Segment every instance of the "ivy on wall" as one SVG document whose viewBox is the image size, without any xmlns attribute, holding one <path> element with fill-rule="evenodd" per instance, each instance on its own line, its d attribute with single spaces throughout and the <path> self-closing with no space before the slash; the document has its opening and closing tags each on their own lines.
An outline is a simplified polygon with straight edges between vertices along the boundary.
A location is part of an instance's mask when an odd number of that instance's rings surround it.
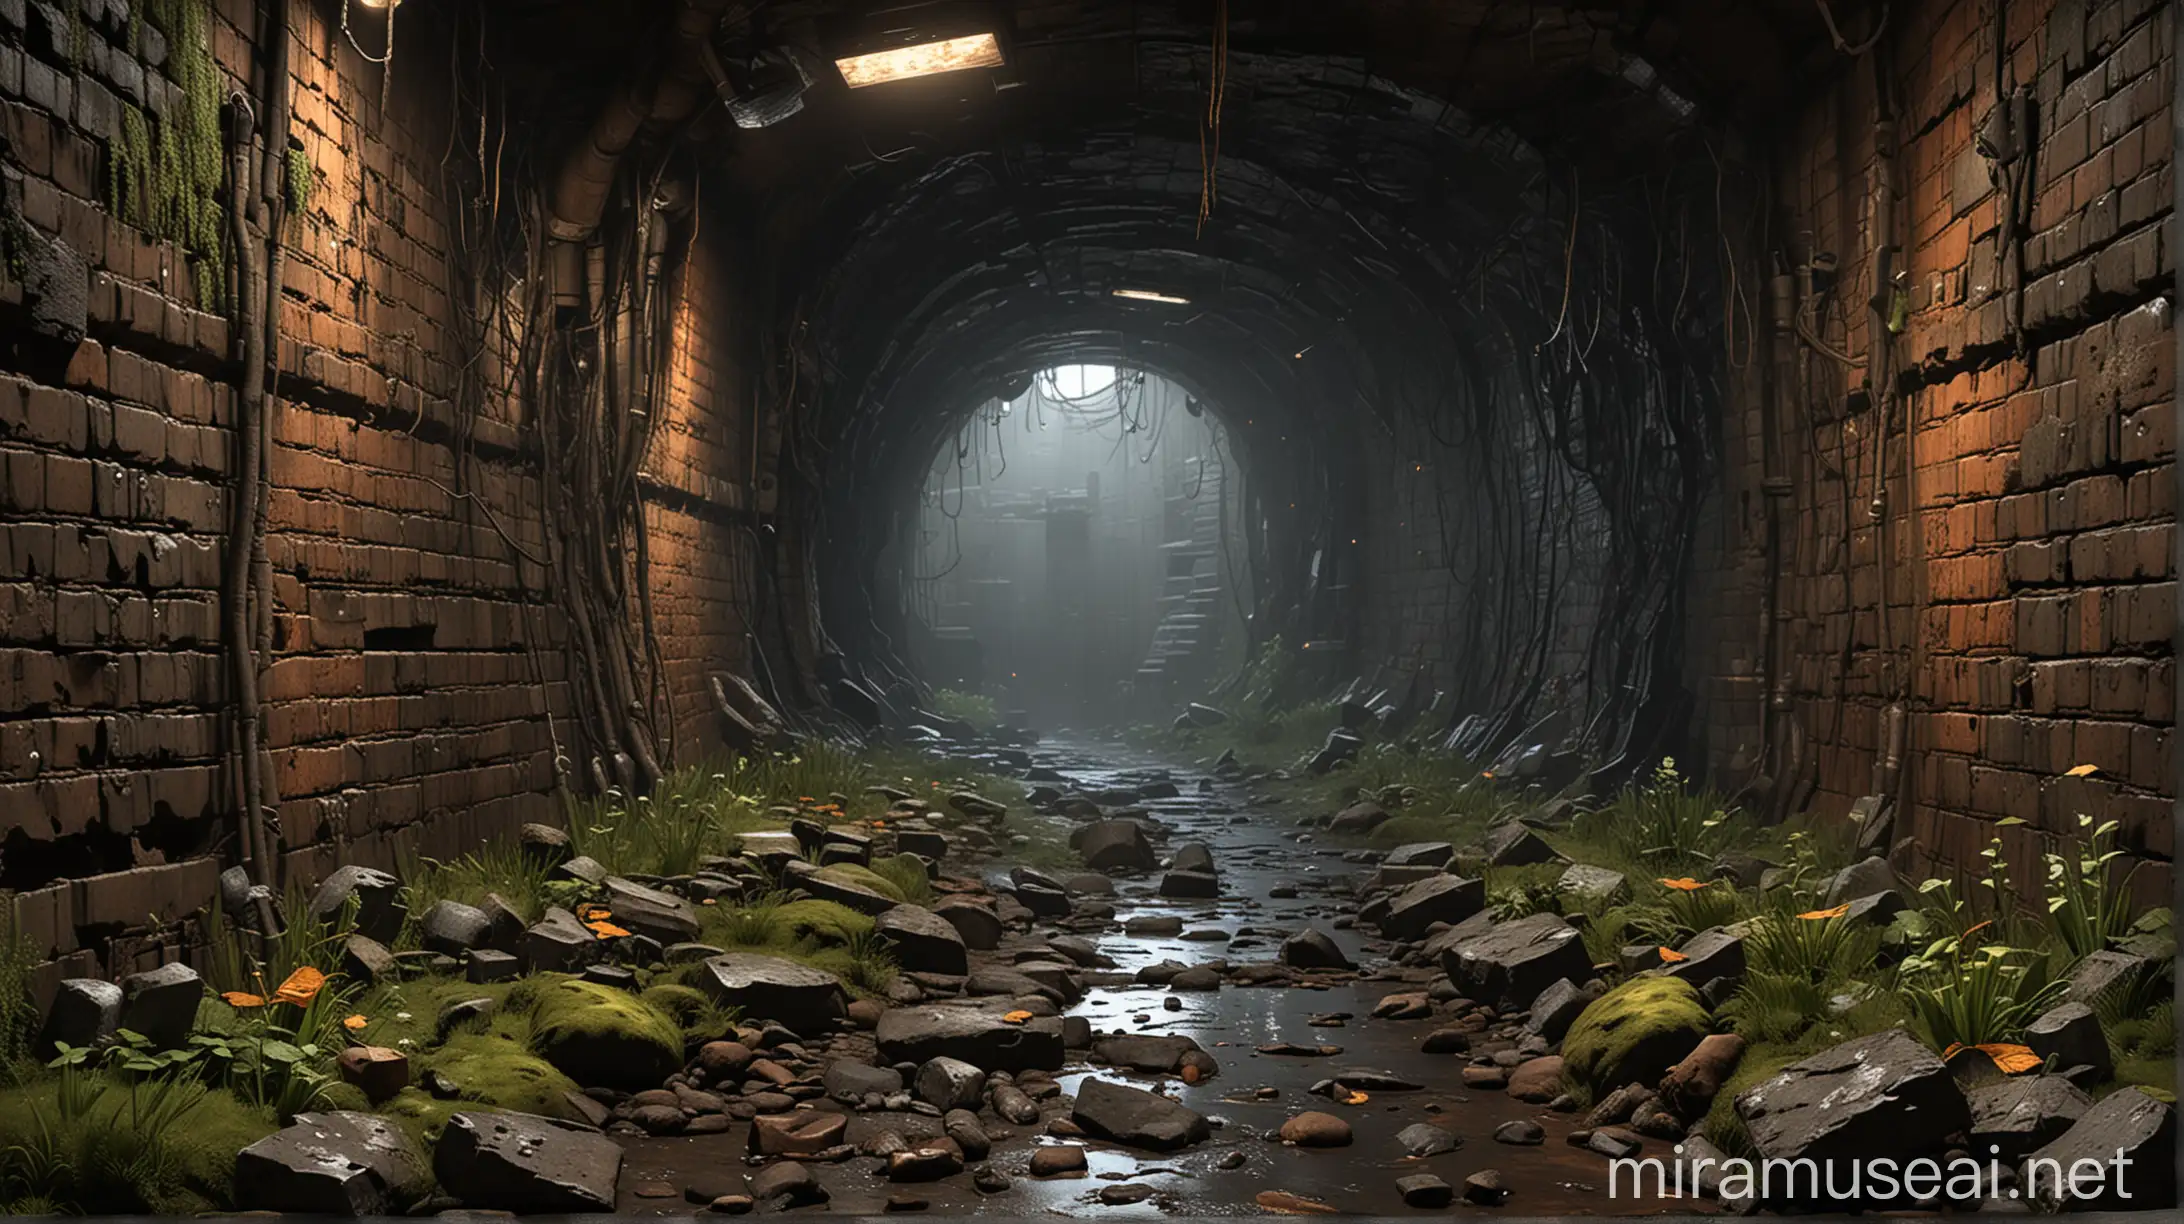
<svg viewBox="0 0 2184 1224">
<path fill-rule="evenodd" d="M 107 202 L 111 212 L 157 240 L 176 242 L 188 255 L 200 306 L 225 313 L 229 305 L 228 258 L 224 237 L 224 217 L 217 198 L 225 176 L 221 115 L 226 80 L 212 58 L 209 38 L 210 0 L 143 0 L 141 15 L 166 37 L 169 49 L 167 71 L 178 92 L 162 114 L 124 104 L 114 134 L 108 139 Z M 133 20 L 131 43 L 139 42 Z"/>
</svg>

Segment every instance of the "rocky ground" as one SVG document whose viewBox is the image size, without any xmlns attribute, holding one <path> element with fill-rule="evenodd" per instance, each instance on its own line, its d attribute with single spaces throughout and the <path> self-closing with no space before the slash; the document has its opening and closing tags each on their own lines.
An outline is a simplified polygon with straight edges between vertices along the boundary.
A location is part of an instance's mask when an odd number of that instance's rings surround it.
<svg viewBox="0 0 2184 1224">
<path fill-rule="evenodd" d="M 742 854 L 683 880 L 587 879 L 597 901 L 512 930 L 506 917 L 465 906 L 426 914 L 427 949 L 478 982 L 538 969 L 525 993 L 448 1005 L 529 1008 L 528 1047 L 581 1090 L 542 1096 L 536 1113 L 472 1107 L 461 1083 L 412 1083 L 402 1051 L 361 1045 L 343 1055 L 343 1074 L 371 1100 L 439 1110 L 431 1136 L 360 1110 L 311 1113 L 243 1152 L 236 1169 L 239 1206 L 339 1214 L 477 1209 L 670 1215 L 762 1211 L 1174 1214 L 1472 1211 L 1531 1214 L 1740 1210 L 1797 1203 L 1707 1182 L 1704 1197 L 1610 1197 L 1611 1158 L 1722 1156 L 1697 1132 L 1745 1053 L 1710 1010 L 1744 973 L 1743 932 L 1707 930 L 1670 955 L 1639 948 L 1625 965 L 1595 966 L 1576 927 L 1554 911 L 1495 921 L 1478 868 L 1554 855 L 1526 825 L 1498 827 L 1477 844 L 1364 849 L 1359 837 L 1386 816 L 1367 802 L 1337 812 L 1289 812 L 1227 765 L 1205 776 L 1105 746 L 1012 756 L 1043 819 L 1067 833 L 1081 869 L 1013 867 L 996 805 L 958 795 L 953 823 L 905 793 L 876 828 L 804 826 L 745 838 Z M 1899 1028 L 1861 1037 L 1789 1065 L 1734 1100 L 1741 1130 L 1762 1156 L 1890 1154 L 2147 1152 L 2133 1207 L 2175 1198 L 2159 1177 L 2176 1125 L 2170 1104 L 2135 1090 L 2089 1098 L 2106 1050 L 2068 999 L 2032 1025 L 2045 1062 L 2036 1074 L 1967 1076 Z M 778 957 L 697 944 L 695 906 L 749 892 L 781 882 L 872 915 L 900 970 L 881 996 L 852 999 L 833 975 Z M 936 860 L 931 905 L 897 904 L 857 871 L 879 846 Z M 394 973 L 369 937 L 390 895 L 369 874 L 352 874 L 355 974 Z M 1864 863 L 1830 884 L 1830 903 L 1879 911 L 1899 885 Z M 685 996 L 738 1014 L 735 1028 L 698 1042 L 665 1018 Z M 1559 887 L 1612 891 L 1627 884 L 1606 870 L 1572 864 Z M 2010 1179 L 1953 1204 L 2021 1210 Z M 440 1014 L 443 1042 L 479 1017 Z M 1939 1209 L 1944 1201 L 1899 1198 L 1871 1205 Z M 62 1007 L 108 1014 L 64 990 Z M 532 851 L 565 857 L 542 829 Z"/>
</svg>

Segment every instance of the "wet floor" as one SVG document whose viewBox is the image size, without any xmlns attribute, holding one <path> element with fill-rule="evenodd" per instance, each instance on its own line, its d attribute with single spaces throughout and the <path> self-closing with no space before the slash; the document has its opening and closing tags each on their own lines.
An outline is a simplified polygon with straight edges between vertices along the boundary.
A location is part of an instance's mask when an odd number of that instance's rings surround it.
<svg viewBox="0 0 2184 1224">
<path fill-rule="evenodd" d="M 1360 932 L 1336 927 L 1364 865 L 1342 860 L 1356 844 L 1330 844 L 1320 832 L 1303 837 L 1287 806 L 1255 806 L 1245 788 L 1221 785 L 1201 794 L 1196 771 L 1108 744 L 1059 744 L 1037 754 L 1083 791 L 1132 786 L 1167 770 L 1184 794 L 1142 804 L 1173 830 L 1168 846 L 1201 840 L 1212 849 L 1224 893 L 1218 901 L 1172 901 L 1155 896 L 1158 876 L 1118 881 L 1116 927 L 1095 942 L 1124 971 L 1170 959 L 1184 963 L 1274 961 L 1282 938 L 1309 923 L 1330 934 L 1361 967 L 1387 976 L 1329 988 L 1223 986 L 1218 992 L 1175 992 L 1151 987 L 1091 988 L 1070 1013 L 1087 1017 L 1096 1031 L 1188 1035 L 1220 1062 L 1220 1074 L 1192 1086 L 1168 1077 L 1162 1090 L 1216 1122 L 1213 1140 L 1171 1156 L 1139 1153 L 1087 1140 L 1091 1171 L 1079 1179 L 1033 1180 L 1024 1171 L 1036 1143 L 1055 1142 L 1026 1130 L 997 1143 L 990 1165 L 1012 1180 L 1008 1191 L 981 1196 L 965 1174 L 928 1186 L 892 1186 L 864 1159 L 813 1168 L 831 1196 L 833 1213 L 879 1213 L 893 1194 L 909 1191 L 928 1201 L 933 1213 L 993 1215 L 1097 1215 L 1108 1219 L 1265 1214 L 1255 1199 L 1263 1191 L 1286 1191 L 1354 1215 L 1427 1215 L 1404 1207 L 1395 1180 L 1426 1171 L 1457 1187 L 1475 1170 L 1497 1168 L 1513 1195 L 1501 1209 L 1459 1204 L 1442 1212 L 1485 1215 L 1684 1213 L 1713 1208 L 1711 1203 L 1610 1198 L 1605 1158 L 1566 1145 L 1572 1119 L 1494 1092 L 1469 1091 L 1459 1079 L 1464 1057 L 1421 1054 L 1419 1043 L 1440 1022 L 1372 1020 L 1373 1006 L 1386 994 L 1423 988 L 1387 967 L 1383 948 Z M 740 1124 L 727 1136 L 627 1140 L 622 1211 L 655 1214 L 688 1212 L 682 1199 L 639 1199 L 634 1189 L 648 1182 L 681 1186 L 696 1172 L 741 1173 L 746 1136 Z M 1272 1136 L 1285 1120 L 1306 1109 L 1334 1113 L 1351 1123 L 1355 1141 L 1349 1147 L 1317 1150 L 1288 1147 Z M 1310 1089 L 1347 1069 L 1371 1069 L 1422 1087 L 1414 1091 L 1373 1091 L 1362 1104 L 1340 1104 Z M 1456 1151 L 1424 1159 L 1407 1157 L 1396 1134 L 1420 1121 L 1439 1126 L 1463 1141 Z M 1494 1129 L 1517 1118 L 1535 1120 L 1547 1131 L 1544 1145 L 1522 1149 L 1493 1142 Z M 1181 934 L 1162 938 L 1126 937 L 1120 923 L 1152 914 L 1181 918 Z M 882 1126 L 935 1130 L 933 1118 L 871 1114 L 852 1121 L 851 1140 Z M 1075 1063 L 1058 1077 L 1069 1092 L 1089 1073 L 1151 1088 L 1156 1079 Z M 1128 1206 L 1102 1203 L 1098 1192 L 1121 1183 L 1143 1183 L 1152 1195 Z M 1319 1057 L 1261 1054 L 1259 1046 L 1341 1047 L 1339 1053 Z M 1349 1014 L 1340 1028 L 1311 1023 L 1332 1012 Z M 1298 895 L 1277 899 L 1268 894 L 1286 884 Z"/>
</svg>

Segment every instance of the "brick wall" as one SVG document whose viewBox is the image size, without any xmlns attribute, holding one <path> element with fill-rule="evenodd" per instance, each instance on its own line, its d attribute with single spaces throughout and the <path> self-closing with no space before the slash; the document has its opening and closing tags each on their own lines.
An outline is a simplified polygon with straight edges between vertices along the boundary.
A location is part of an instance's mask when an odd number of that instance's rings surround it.
<svg viewBox="0 0 2184 1224">
<path fill-rule="evenodd" d="M 501 354 L 486 351 L 483 402 L 457 409 L 460 337 L 449 251 L 456 217 L 440 170 L 454 110 L 443 71 L 403 72 L 382 115 L 380 77 L 331 26 L 326 5 L 292 5 L 295 127 L 313 170 L 313 199 L 288 231 L 269 538 L 276 616 L 267 716 L 287 874 L 307 880 L 337 861 L 389 864 L 405 849 L 450 856 L 522 820 L 550 815 L 556 746 L 568 740 L 558 632 L 544 592 L 537 490 L 518 407 L 500 393 Z M 106 210 L 114 148 L 128 107 L 172 104 L 170 48 L 117 1 L 79 0 L 0 0 L 0 157 L 24 226 L 82 256 L 88 287 L 88 338 L 54 369 L 20 359 L 0 365 L 0 884 L 14 891 L 21 927 L 70 972 L 158 959 L 179 935 L 169 924 L 204 904 L 234 826 L 218 611 L 233 445 L 229 323 L 199 299 L 191 252 L 143 233 Z M 747 559 L 740 482 L 748 466 L 741 358 L 698 339 L 734 316 L 737 252 L 701 227 L 677 310 L 671 394 L 645 471 L 654 601 L 686 760 L 712 742 L 707 672 L 740 666 Z M 216 0 L 208 40 L 220 70 L 247 81 L 257 4 Z M 8 328 L 19 324 L 27 292 L 10 271 L 0 301 Z M 444 35 L 419 13 L 416 46 Z"/>
<path fill-rule="evenodd" d="M 1913 868 L 1976 868 L 1994 835 L 2020 885 L 2038 881 L 2041 853 L 2086 816 L 2120 820 L 2145 902 L 2167 897 L 2173 852 L 2175 368 L 2172 127 L 2174 8 L 2153 0 L 2023 0 L 2005 5 L 2009 74 L 2032 93 L 2034 139 L 2020 344 L 2004 289 L 2001 200 L 1975 142 L 1994 103 L 1991 6 L 1983 0 L 1898 2 L 1884 44 L 1897 80 L 1899 228 L 1909 309 L 1896 345 L 1906 390 L 1886 421 L 1886 540 L 1869 513 L 1879 420 L 1835 362 L 1804 350 L 1787 382 L 1798 393 L 1779 434 L 1790 480 L 1779 583 L 1791 715 L 1812 741 L 1819 809 L 1837 813 L 1869 789 L 1886 707 L 1902 693 L 1910 716 L 1906 814 L 1896 827 Z M 1839 256 L 1842 309 L 1826 312 L 1822 337 L 1862 363 L 1870 352 L 1868 252 L 1873 238 L 1874 96 L 1867 66 L 1844 60 L 1836 83 L 1814 97 L 1774 135 L 1782 240 L 1798 263 L 1821 251 Z M 1762 497 L 1754 380 L 1744 379 L 1725 422 L 1730 438 L 1722 549 L 1701 582 L 1721 612 L 1708 687 L 1713 728 L 1756 728 Z M 1757 741 L 1716 737 L 1717 762 Z M 1905 420 L 1912 421 L 1912 472 L 1905 482 Z M 1880 616 L 1884 561 L 1890 618 Z"/>
</svg>

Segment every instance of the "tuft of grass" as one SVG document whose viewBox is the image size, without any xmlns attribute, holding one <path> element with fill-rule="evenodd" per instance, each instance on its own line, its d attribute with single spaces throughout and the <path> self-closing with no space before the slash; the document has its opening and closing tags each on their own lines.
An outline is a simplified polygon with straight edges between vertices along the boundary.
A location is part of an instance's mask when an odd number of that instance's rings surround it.
<svg viewBox="0 0 2184 1224">
<path fill-rule="evenodd" d="M 232 1208 L 235 1153 L 276 1129 L 273 1116 L 193 1080 L 174 1077 L 143 1077 L 125 1081 L 98 1070 L 74 1068 L 0 1094 L 0 1209 L 10 1213 L 179 1216 Z"/>
<path fill-rule="evenodd" d="M 913 855 L 898 855 L 874 860 L 870 870 L 898 891 L 906 902 L 922 905 L 929 904 L 935 895 L 925 863 Z"/>
<path fill-rule="evenodd" d="M 968 723 L 980 728 L 992 728 L 999 725 L 1000 717 L 996 702 L 991 696 L 945 688 L 935 689 L 932 707 L 934 712 L 946 717 Z"/>
<path fill-rule="evenodd" d="M 423 857 L 407 857 L 397 873 L 405 883 L 405 900 L 411 922 L 404 934 L 404 946 L 415 946 L 417 924 L 437 902 L 444 899 L 475 906 L 482 904 L 489 893 L 501 897 L 526 923 L 537 921 L 549 904 L 549 869 L 524 851 L 516 840 L 504 837 L 495 839 L 460 858 L 445 862 Z"/>
<path fill-rule="evenodd" d="M 38 956 L 34 943 L 16 928 L 12 898 L 0 896 L 0 1087 L 21 1083 L 35 1074 L 33 1044 L 42 1019 L 33 992 Z"/>
</svg>

